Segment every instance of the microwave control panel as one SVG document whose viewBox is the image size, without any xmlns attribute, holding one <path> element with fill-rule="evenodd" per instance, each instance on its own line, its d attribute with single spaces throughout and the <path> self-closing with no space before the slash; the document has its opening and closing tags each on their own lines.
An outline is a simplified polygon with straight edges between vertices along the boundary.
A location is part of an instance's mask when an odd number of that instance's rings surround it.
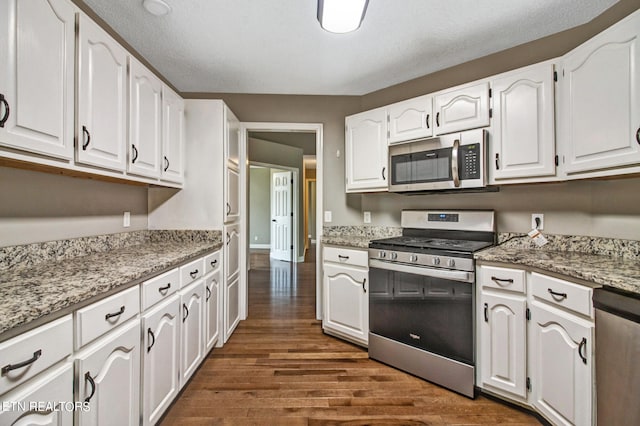
<svg viewBox="0 0 640 426">
<path fill-rule="evenodd" d="M 461 180 L 478 179 L 480 178 L 480 171 L 481 167 L 480 164 L 482 156 L 480 150 L 481 144 L 475 143 L 476 144 L 462 145 L 459 148 L 459 177 Z"/>
</svg>

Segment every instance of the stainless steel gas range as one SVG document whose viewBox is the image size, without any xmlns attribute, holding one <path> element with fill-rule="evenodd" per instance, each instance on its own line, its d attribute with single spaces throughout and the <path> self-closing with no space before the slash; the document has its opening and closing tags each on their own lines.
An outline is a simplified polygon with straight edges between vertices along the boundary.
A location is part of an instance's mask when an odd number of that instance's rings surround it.
<svg viewBox="0 0 640 426">
<path fill-rule="evenodd" d="M 472 253 L 495 244 L 494 211 L 448 211 L 404 210 L 401 219 L 403 236 L 372 241 L 369 246 L 369 329 L 369 357 L 403 370 L 472 398 L 474 397 L 474 344 L 475 268 Z"/>
</svg>

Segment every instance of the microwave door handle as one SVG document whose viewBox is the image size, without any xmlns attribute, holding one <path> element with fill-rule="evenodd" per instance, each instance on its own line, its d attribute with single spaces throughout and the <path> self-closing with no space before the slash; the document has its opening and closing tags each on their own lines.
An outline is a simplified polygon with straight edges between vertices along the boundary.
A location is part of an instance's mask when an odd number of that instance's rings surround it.
<svg viewBox="0 0 640 426">
<path fill-rule="evenodd" d="M 460 143 L 458 139 L 456 139 L 453 144 L 451 160 L 451 167 L 453 182 L 455 187 L 459 187 L 460 183 L 458 167 L 458 163 L 459 145 Z"/>
</svg>

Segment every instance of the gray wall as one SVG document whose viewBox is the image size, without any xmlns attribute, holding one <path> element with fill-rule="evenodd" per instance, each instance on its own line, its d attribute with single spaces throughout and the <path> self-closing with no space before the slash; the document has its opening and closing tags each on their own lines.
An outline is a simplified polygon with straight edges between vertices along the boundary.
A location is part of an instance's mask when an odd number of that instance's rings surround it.
<svg viewBox="0 0 640 426">
<path fill-rule="evenodd" d="M 147 229 L 147 187 L 137 186 L 70 177 L 33 171 L 0 167 L 0 246 L 7 246 L 128 231 Z M 123 228 L 123 214 L 126 210 L 131 213 L 131 227 Z"/>
<path fill-rule="evenodd" d="M 303 187 L 304 183 L 302 179 L 303 161 L 303 151 L 302 149 L 270 142 L 253 138 L 249 138 L 248 143 L 248 155 L 249 161 L 258 163 L 295 168 L 298 172 L 298 228 L 298 257 L 304 256 L 304 240 L 303 201 Z M 249 209 L 249 218 L 252 214 L 252 209 L 250 204 Z M 270 207 L 266 215 L 270 217 Z M 251 235 L 249 244 L 253 237 Z"/>
<path fill-rule="evenodd" d="M 270 196 L 270 188 L 271 176 L 269 168 L 255 167 L 251 167 L 249 175 L 249 230 L 250 244 L 270 244 L 270 231 L 271 226 L 270 215 L 265 213 L 271 211 Z"/>
<path fill-rule="evenodd" d="M 311 235 L 311 239 L 316 239 L 316 181 L 308 181 L 308 234 Z"/>
</svg>

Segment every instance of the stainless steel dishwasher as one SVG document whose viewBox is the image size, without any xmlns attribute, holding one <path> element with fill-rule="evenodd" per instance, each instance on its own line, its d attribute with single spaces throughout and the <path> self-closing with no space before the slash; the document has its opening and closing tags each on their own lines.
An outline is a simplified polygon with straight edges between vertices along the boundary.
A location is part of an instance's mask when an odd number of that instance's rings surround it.
<svg viewBox="0 0 640 426">
<path fill-rule="evenodd" d="M 598 425 L 609 425 L 613 426 L 622 425 L 640 425 L 640 346 L 640 299 L 638 295 L 635 296 L 602 289 L 595 289 L 593 299 L 595 309 L 596 371 L 597 415 Z"/>
</svg>

